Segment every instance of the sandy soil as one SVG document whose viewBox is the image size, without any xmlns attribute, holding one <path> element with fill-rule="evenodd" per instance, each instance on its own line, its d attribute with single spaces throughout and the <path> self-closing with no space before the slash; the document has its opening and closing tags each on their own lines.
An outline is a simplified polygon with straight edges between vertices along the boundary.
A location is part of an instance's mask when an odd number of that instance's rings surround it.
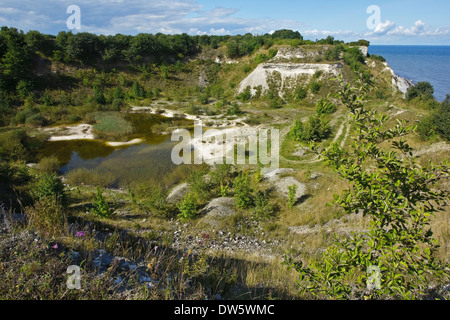
<svg viewBox="0 0 450 320">
<path fill-rule="evenodd" d="M 78 124 L 80 125 L 64 127 L 66 126 L 47 128 L 43 130 L 51 135 L 48 141 L 58 141 L 81 140 L 91 140 L 95 139 L 93 132 L 93 127 L 88 124 Z"/>
</svg>

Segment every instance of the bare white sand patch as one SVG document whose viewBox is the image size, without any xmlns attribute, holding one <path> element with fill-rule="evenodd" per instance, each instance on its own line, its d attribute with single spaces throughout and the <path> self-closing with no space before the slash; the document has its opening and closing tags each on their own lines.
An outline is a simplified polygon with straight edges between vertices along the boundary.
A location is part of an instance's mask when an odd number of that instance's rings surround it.
<svg viewBox="0 0 450 320">
<path fill-rule="evenodd" d="M 195 121 L 199 125 L 203 125 L 208 124 L 208 127 L 222 128 L 226 128 L 235 126 L 240 125 L 245 125 L 246 117 L 244 117 L 233 119 L 229 119 L 217 118 L 217 116 L 194 115 L 190 115 L 179 111 L 167 109 L 162 110 L 157 107 L 153 107 L 149 106 L 145 107 L 139 107 L 135 106 L 130 109 L 134 112 L 146 112 L 151 114 L 160 115 L 167 118 L 175 118 L 180 117 L 188 120 Z"/>
<path fill-rule="evenodd" d="M 151 114 L 160 115 L 167 118 L 171 118 L 182 117 L 186 119 L 196 121 L 200 121 L 201 117 L 178 112 L 179 111 L 170 110 L 166 109 L 162 111 L 160 109 L 152 107 L 139 107 L 135 106 L 131 108 L 132 111 L 137 112 L 145 111 Z"/>
<path fill-rule="evenodd" d="M 59 141 L 82 140 L 92 140 L 96 138 L 93 133 L 93 129 L 92 125 L 86 124 L 78 124 L 80 125 L 70 126 L 66 127 L 66 126 L 47 128 L 43 130 L 51 135 L 48 141 Z"/>
<path fill-rule="evenodd" d="M 139 144 L 143 142 L 143 139 L 136 139 L 126 142 L 106 142 L 106 145 L 113 147 L 127 146 L 132 145 Z"/>
</svg>

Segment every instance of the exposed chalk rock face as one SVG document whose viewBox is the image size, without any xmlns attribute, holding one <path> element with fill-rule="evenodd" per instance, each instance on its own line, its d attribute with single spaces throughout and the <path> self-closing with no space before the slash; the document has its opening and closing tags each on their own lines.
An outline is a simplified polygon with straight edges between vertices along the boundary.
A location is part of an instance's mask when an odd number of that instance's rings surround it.
<svg viewBox="0 0 450 320">
<path fill-rule="evenodd" d="M 301 83 L 305 82 L 309 82 L 314 74 L 319 71 L 333 76 L 337 76 L 341 73 L 342 63 L 330 64 L 308 63 L 285 63 L 270 62 L 261 64 L 248 76 L 240 84 L 238 89 L 239 93 L 243 92 L 249 86 L 254 96 L 258 87 L 260 87 L 262 93 L 269 90 L 273 86 L 281 93 L 294 88 Z"/>
<path fill-rule="evenodd" d="M 387 71 L 391 73 L 392 77 L 392 84 L 394 88 L 396 88 L 404 94 L 405 94 L 410 87 L 414 86 L 414 84 L 410 81 L 406 79 L 395 74 L 395 73 L 391 67 L 385 62 L 383 62 L 386 68 L 385 71 Z"/>
<path fill-rule="evenodd" d="M 358 46 L 358 47 L 362 53 L 363 53 L 364 57 L 368 57 L 369 55 L 369 47 L 363 46 Z"/>
<path fill-rule="evenodd" d="M 314 59 L 318 57 L 322 57 L 329 48 L 328 46 L 324 46 L 320 49 L 311 50 L 307 50 L 303 48 L 294 48 L 284 47 L 279 49 L 277 54 L 273 59 L 272 61 L 286 60 L 299 59 Z"/>
</svg>

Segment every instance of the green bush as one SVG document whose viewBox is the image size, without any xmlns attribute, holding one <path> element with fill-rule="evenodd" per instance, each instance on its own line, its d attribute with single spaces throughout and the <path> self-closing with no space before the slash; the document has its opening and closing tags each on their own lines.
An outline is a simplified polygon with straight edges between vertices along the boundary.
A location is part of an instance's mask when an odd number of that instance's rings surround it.
<svg viewBox="0 0 450 320">
<path fill-rule="evenodd" d="M 226 115 L 232 116 L 239 115 L 243 113 L 240 108 L 238 104 L 236 103 L 234 103 L 228 107 L 227 110 Z"/>
<path fill-rule="evenodd" d="M 46 173 L 53 173 L 57 172 L 61 165 L 58 159 L 54 154 L 53 156 L 45 157 L 40 160 L 38 164 L 39 170 Z"/>
<path fill-rule="evenodd" d="M 425 140 L 429 140 L 436 137 L 436 135 L 435 115 L 431 114 L 432 115 L 425 116 L 421 119 L 417 127 L 417 131 L 421 139 L 425 141 Z"/>
<path fill-rule="evenodd" d="M 446 98 L 437 111 L 434 118 L 434 122 L 436 127 L 436 131 L 442 138 L 448 140 L 446 141 L 450 141 L 450 95 L 447 95 Z"/>
<path fill-rule="evenodd" d="M 233 184 L 234 190 L 235 203 L 236 207 L 242 209 L 246 209 L 251 207 L 253 203 L 253 198 L 252 196 L 253 190 L 251 186 L 251 182 L 248 171 L 245 171 L 240 173 L 238 177 L 236 177 Z"/>
<path fill-rule="evenodd" d="M 90 212 L 101 218 L 111 218 L 113 215 L 115 210 L 109 207 L 109 206 L 104 197 L 100 188 L 97 188 L 97 192 L 96 196 L 93 201 L 93 207 Z"/>
<path fill-rule="evenodd" d="M 27 142 L 28 136 L 24 130 L 13 130 L 15 131 L 10 131 L 0 134 L 0 157 L 7 160 L 25 160 L 29 153 Z"/>
<path fill-rule="evenodd" d="M 310 89 L 312 94 L 317 94 L 320 90 L 322 86 L 321 83 L 313 81 L 310 85 Z"/>
<path fill-rule="evenodd" d="M 31 125 L 35 127 L 41 127 L 46 125 L 48 121 L 47 120 L 45 117 L 40 114 L 34 114 L 26 118 L 25 123 L 26 124 Z"/>
<path fill-rule="evenodd" d="M 307 96 L 307 89 L 305 87 L 301 86 L 300 86 L 298 87 L 297 87 L 294 93 L 294 96 L 296 100 L 302 100 L 306 98 Z"/>
<path fill-rule="evenodd" d="M 296 195 L 298 187 L 298 186 L 294 184 L 294 185 L 288 187 L 288 196 L 289 194 L 288 208 L 292 208 L 295 204 L 296 200 Z"/>
<path fill-rule="evenodd" d="M 295 141 L 302 142 L 316 141 L 319 142 L 329 137 L 331 130 L 329 123 L 324 116 L 314 115 L 309 117 L 307 122 L 303 123 L 302 121 L 296 120 L 290 134 Z"/>
<path fill-rule="evenodd" d="M 66 204 L 66 197 L 65 188 L 63 183 L 58 175 L 54 173 L 44 173 L 39 176 L 37 183 L 33 186 L 32 191 L 33 194 L 36 199 L 41 200 L 45 198 L 54 198 L 60 203 L 64 205 Z"/>
<path fill-rule="evenodd" d="M 420 82 L 416 84 L 416 85 L 409 88 L 408 89 L 405 96 L 408 101 L 410 101 L 416 98 L 419 98 L 428 100 L 433 100 L 434 89 L 432 85 L 428 82 Z"/>
<path fill-rule="evenodd" d="M 311 258 L 308 263 L 287 258 L 285 263 L 299 272 L 299 284 L 303 292 L 308 292 L 321 298 L 342 299 L 421 299 L 432 281 L 439 281 L 443 285 L 447 285 L 450 278 L 450 265 L 437 257 L 439 246 L 430 228 L 431 220 L 437 212 L 443 210 L 450 195 L 449 190 L 434 188 L 438 181 L 448 179 L 449 169 L 446 161 L 441 165 L 420 166 L 412 155 L 412 149 L 403 137 L 413 131 L 413 126 L 407 126 L 405 121 L 401 121 L 393 128 L 387 129 L 383 127 L 390 117 L 373 111 L 367 111 L 362 103 L 355 107 L 352 97 L 363 97 L 359 91 L 347 85 L 340 93 L 341 101 L 350 109 L 353 122 L 357 128 L 353 138 L 357 142 L 345 156 L 326 150 L 321 154 L 337 172 L 340 177 L 348 181 L 348 189 L 341 195 L 335 195 L 335 202 L 349 214 L 361 213 L 371 220 L 369 230 L 339 239 L 317 258 Z M 386 150 L 387 142 L 397 151 Z"/>
<path fill-rule="evenodd" d="M 191 220 L 195 218 L 197 214 L 198 202 L 196 196 L 192 193 L 187 193 L 180 203 L 177 206 L 180 212 L 178 215 L 178 218 L 183 221 Z"/>
<path fill-rule="evenodd" d="M 252 97 L 251 89 L 250 86 L 247 86 L 245 90 L 239 95 L 238 96 L 237 98 L 241 100 L 241 101 L 245 103 L 250 101 Z"/>
<path fill-rule="evenodd" d="M 261 220 L 266 221 L 276 216 L 276 212 L 273 206 L 269 204 L 269 200 L 268 193 L 267 191 L 257 191 L 254 196 L 254 204 L 253 213 L 258 220 Z"/>
<path fill-rule="evenodd" d="M 316 104 L 316 109 L 317 113 L 319 116 L 325 114 L 332 114 L 336 112 L 337 110 L 337 106 L 327 99 L 320 99 Z"/>
<path fill-rule="evenodd" d="M 191 171 L 188 176 L 187 183 L 188 183 L 193 194 L 201 201 L 202 201 L 206 200 L 209 196 L 211 192 L 211 184 L 205 177 L 205 172 L 202 170 L 194 170 L 196 171 Z"/>
<path fill-rule="evenodd" d="M 375 60 L 383 62 L 386 62 L 386 59 L 383 57 L 379 55 L 370 55 L 370 59 L 371 57 L 374 61 Z"/>
</svg>

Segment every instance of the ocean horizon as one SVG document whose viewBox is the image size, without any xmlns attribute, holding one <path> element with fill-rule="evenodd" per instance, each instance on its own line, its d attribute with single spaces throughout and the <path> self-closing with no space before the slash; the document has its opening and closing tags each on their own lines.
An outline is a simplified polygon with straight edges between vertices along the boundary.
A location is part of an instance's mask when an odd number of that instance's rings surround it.
<svg viewBox="0 0 450 320">
<path fill-rule="evenodd" d="M 435 98 L 439 101 L 443 101 L 450 92 L 450 45 L 370 45 L 368 53 L 383 56 L 386 61 L 396 74 L 411 81 L 416 84 L 422 81 L 427 81 L 433 85 L 435 92 Z"/>
</svg>

